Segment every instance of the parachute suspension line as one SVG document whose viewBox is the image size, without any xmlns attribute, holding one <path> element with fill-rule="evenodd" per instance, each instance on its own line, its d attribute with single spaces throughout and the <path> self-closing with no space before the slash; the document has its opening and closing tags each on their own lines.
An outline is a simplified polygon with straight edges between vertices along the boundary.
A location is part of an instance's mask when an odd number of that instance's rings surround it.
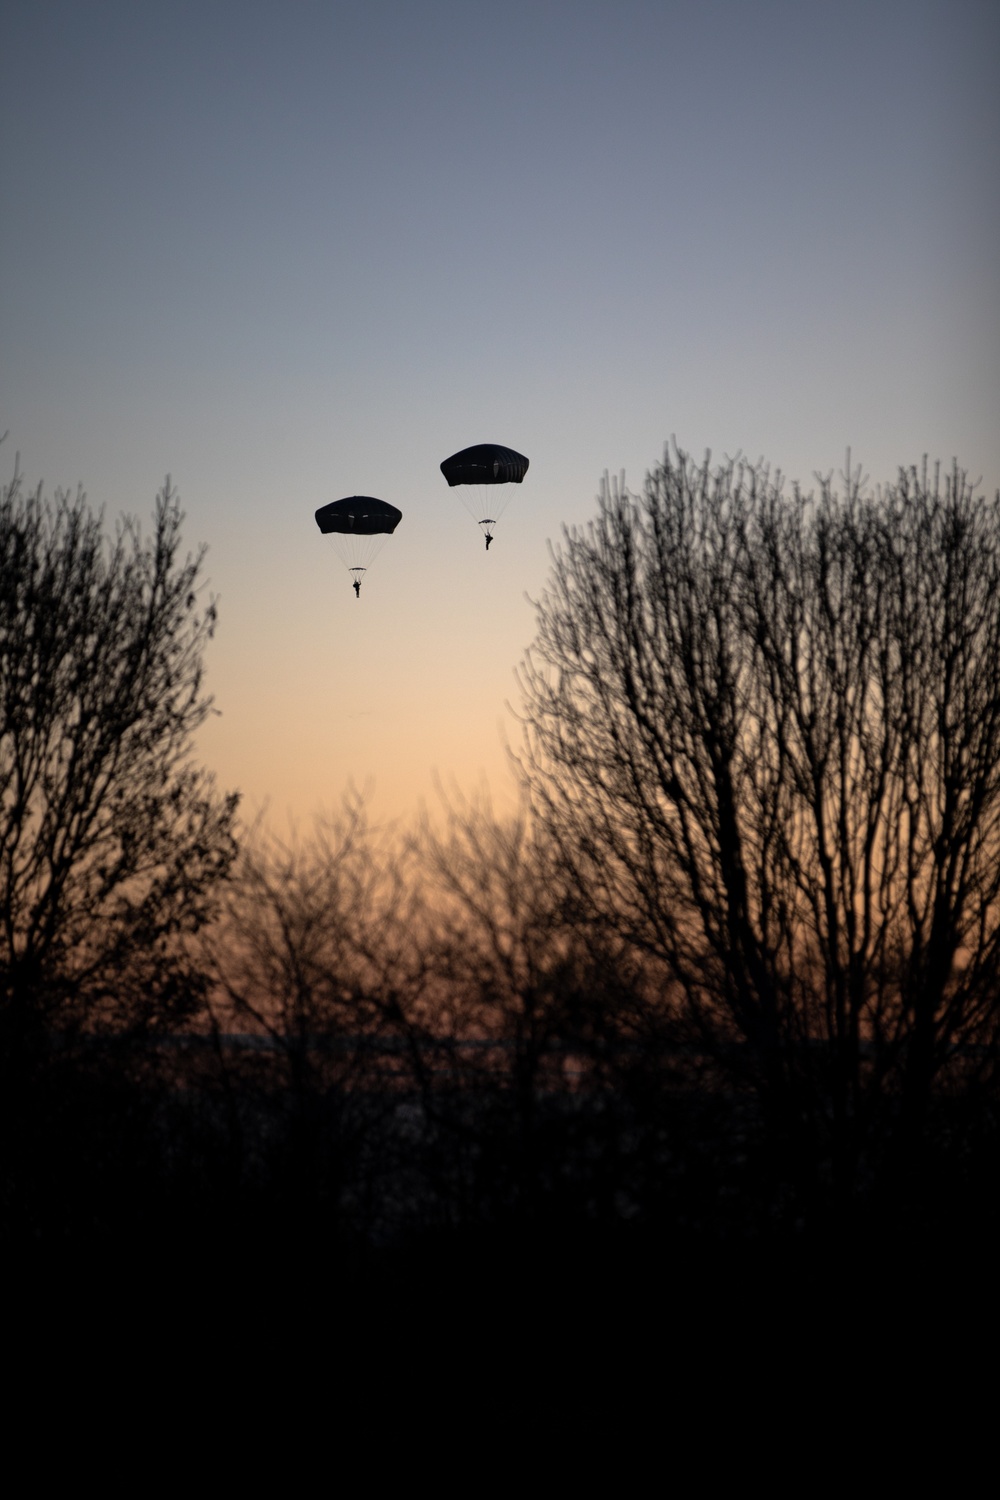
<svg viewBox="0 0 1000 1500">
<path fill-rule="evenodd" d="M 510 498 L 509 494 L 505 493 L 497 486 L 482 484 L 463 487 L 468 493 L 460 493 L 460 497 L 467 511 L 491 542 L 494 538 L 494 529 Z"/>
</svg>

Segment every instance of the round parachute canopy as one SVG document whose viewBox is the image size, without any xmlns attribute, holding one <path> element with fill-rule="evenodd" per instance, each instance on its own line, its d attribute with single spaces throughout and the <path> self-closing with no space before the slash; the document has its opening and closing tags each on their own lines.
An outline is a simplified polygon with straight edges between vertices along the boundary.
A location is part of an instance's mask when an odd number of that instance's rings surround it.
<svg viewBox="0 0 1000 1500">
<path fill-rule="evenodd" d="M 358 582 L 402 517 L 402 512 L 396 507 L 378 498 L 365 496 L 353 496 L 326 504 L 315 512 L 315 518 L 321 532 L 331 536 L 334 547 L 344 564 Z"/>
<path fill-rule="evenodd" d="M 354 496 L 329 503 L 316 511 L 315 518 L 321 532 L 342 534 L 365 535 L 392 534 L 402 517 L 401 511 L 387 502 L 373 497 Z"/>
<path fill-rule="evenodd" d="M 484 487 L 521 483 L 529 465 L 529 459 L 514 450 L 498 444 L 478 444 L 460 451 L 441 463 L 440 468 L 450 486 L 468 486 L 472 488 L 460 492 L 466 508 L 485 533 L 487 551 L 493 539 L 492 528 L 505 509 L 511 494 L 510 490 L 497 493 Z"/>
<path fill-rule="evenodd" d="M 497 444 L 479 444 L 462 450 L 443 461 L 440 466 L 449 486 L 466 485 L 521 483 L 529 466 L 529 459 L 513 450 Z"/>
</svg>

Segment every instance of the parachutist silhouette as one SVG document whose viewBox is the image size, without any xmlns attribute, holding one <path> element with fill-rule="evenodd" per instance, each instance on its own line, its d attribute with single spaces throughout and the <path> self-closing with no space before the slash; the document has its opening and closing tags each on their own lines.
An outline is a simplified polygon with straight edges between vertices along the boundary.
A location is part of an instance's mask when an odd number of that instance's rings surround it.
<svg viewBox="0 0 1000 1500">
<path fill-rule="evenodd" d="M 330 536 L 337 552 L 352 578 L 352 585 L 358 598 L 364 574 L 386 538 L 393 533 L 402 517 L 401 510 L 376 497 L 356 495 L 332 502 L 319 508 L 314 515 L 321 534 Z"/>
<path fill-rule="evenodd" d="M 468 486 L 476 488 L 467 499 L 464 491 L 461 497 L 470 513 L 484 531 L 487 552 L 494 538 L 489 528 L 499 520 L 510 494 L 510 486 L 522 483 L 529 466 L 527 457 L 499 444 L 478 444 L 463 450 L 442 461 L 440 468 L 449 486 Z M 483 515 L 483 510 L 492 510 L 494 515 Z M 501 491 L 493 486 L 504 486 Z"/>
</svg>

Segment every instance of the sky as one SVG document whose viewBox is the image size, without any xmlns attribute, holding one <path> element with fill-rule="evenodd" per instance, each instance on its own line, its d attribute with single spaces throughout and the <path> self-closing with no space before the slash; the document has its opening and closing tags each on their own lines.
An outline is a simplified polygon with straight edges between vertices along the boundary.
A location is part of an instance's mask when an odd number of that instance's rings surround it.
<svg viewBox="0 0 1000 1500">
<path fill-rule="evenodd" d="M 196 751 L 224 788 L 242 791 L 244 817 L 302 825 L 356 786 L 379 818 L 408 818 L 444 788 L 489 788 L 501 809 L 516 796 L 504 746 L 518 743 L 516 667 L 534 633 L 534 609 L 563 527 L 587 523 L 605 469 L 638 488 L 672 436 L 689 452 L 764 457 L 794 480 L 842 469 L 847 448 L 876 483 L 927 454 L 1000 486 L 1000 4 L 995 0 L 424 0 L 160 0 L 160 4 L 5 0 L 0 130 L 0 475 L 9 480 L 16 452 L 29 483 L 84 490 L 110 521 L 124 512 L 146 517 L 168 472 L 182 497 L 188 545 L 207 544 L 206 572 L 221 614 L 206 673 L 218 712 L 200 732 Z M 491 551 L 437 466 L 458 448 L 495 441 L 528 455 L 531 467 L 500 521 Z M 317 506 L 357 493 L 386 498 L 404 513 L 355 598 L 343 565 L 312 519 Z"/>
</svg>

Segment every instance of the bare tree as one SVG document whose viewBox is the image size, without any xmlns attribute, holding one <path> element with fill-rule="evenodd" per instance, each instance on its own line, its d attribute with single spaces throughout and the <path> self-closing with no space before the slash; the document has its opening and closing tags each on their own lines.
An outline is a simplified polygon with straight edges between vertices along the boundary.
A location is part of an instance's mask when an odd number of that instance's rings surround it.
<svg viewBox="0 0 1000 1500">
<path fill-rule="evenodd" d="M 664 1008 L 678 1007 L 711 1054 L 758 1089 L 768 1117 L 791 1139 L 825 1140 L 836 1182 L 851 1192 L 876 1120 L 889 1121 L 897 1140 L 920 1136 L 935 1088 L 993 1067 L 1000 999 L 1000 501 L 977 496 L 962 472 L 901 471 L 897 483 L 872 495 L 854 471 L 839 496 L 827 479 L 816 498 L 785 492 L 780 474 L 739 462 L 697 466 L 679 451 L 649 476 L 641 498 L 605 481 L 595 522 L 565 534 L 537 612 L 538 636 L 521 669 L 527 744 L 522 761 L 536 809 L 572 877 L 578 917 L 617 934 L 665 967 Z"/>
<path fill-rule="evenodd" d="M 398 910 L 399 882 L 391 851 L 391 832 L 384 838 L 371 828 L 362 799 L 348 798 L 339 816 L 317 818 L 311 837 L 284 840 L 260 827 L 246 838 L 228 893 L 223 920 L 207 937 L 207 960 L 213 964 L 216 981 L 214 1012 L 225 1026 L 249 1026 L 287 1053 L 294 1067 L 305 1066 L 326 1040 L 349 1038 L 359 1043 L 383 1024 L 381 960 L 386 960 L 395 943 L 391 928 Z"/>
<path fill-rule="evenodd" d="M 200 979 L 191 963 L 190 936 L 211 917 L 218 888 L 233 861 L 236 797 L 217 794 L 211 777 L 191 763 L 191 737 L 211 710 L 202 688 L 202 656 L 216 623 L 215 603 L 201 600 L 202 551 L 180 560 L 181 512 L 169 479 L 157 498 L 150 537 L 126 517 L 110 542 L 82 492 L 46 503 L 40 488 L 26 495 L 16 468 L 13 482 L 0 493 L 0 998 L 6 1055 L 13 1068 L 47 1033 L 66 1038 L 102 1028 L 130 1031 L 187 1014 L 200 1003 Z"/>
<path fill-rule="evenodd" d="M 405 881 L 395 829 L 372 827 L 362 797 L 349 795 L 338 815 L 318 817 L 309 835 L 282 839 L 261 826 L 244 839 L 220 921 L 205 934 L 205 962 L 215 978 L 209 1006 L 229 1109 L 230 1143 L 242 1173 L 250 1155 L 243 1142 L 249 1130 L 261 1144 L 262 1124 L 274 1134 L 260 1150 L 284 1209 L 328 1231 L 339 1224 L 349 1198 L 351 1223 L 372 1225 L 384 1213 L 397 1151 L 391 1123 L 398 1106 L 415 1090 L 414 1072 L 425 1068 L 421 1039 L 422 950 L 416 938 L 419 901 Z"/>
<path fill-rule="evenodd" d="M 421 941 L 429 974 L 426 1045 L 435 1068 L 425 1083 L 424 1109 L 449 1147 L 440 1195 L 464 1193 L 461 1211 L 467 1222 L 578 1226 L 599 1217 L 613 1222 L 635 1175 L 640 1146 L 620 1085 L 637 1036 L 634 996 L 643 979 L 621 943 L 583 930 L 570 919 L 567 880 L 554 845 L 524 805 L 512 816 L 497 818 L 486 794 L 467 800 L 457 795 L 444 800 L 444 821 L 424 822 L 415 846 L 425 908 Z M 633 1138 L 624 1164 L 622 1146 L 628 1135 Z"/>
<path fill-rule="evenodd" d="M 579 981 L 571 934 L 565 925 L 560 872 L 547 856 L 548 846 L 536 837 L 525 808 L 509 819 L 497 819 L 485 795 L 470 801 L 446 802 L 443 829 L 424 821 L 417 844 L 418 868 L 424 879 L 426 944 L 437 983 L 434 1004 L 439 1036 L 484 1048 L 486 1069 L 503 1078 L 513 1088 L 526 1121 L 530 1117 L 534 1094 L 546 1069 L 558 1065 L 551 1050 L 571 1033 Z"/>
</svg>

